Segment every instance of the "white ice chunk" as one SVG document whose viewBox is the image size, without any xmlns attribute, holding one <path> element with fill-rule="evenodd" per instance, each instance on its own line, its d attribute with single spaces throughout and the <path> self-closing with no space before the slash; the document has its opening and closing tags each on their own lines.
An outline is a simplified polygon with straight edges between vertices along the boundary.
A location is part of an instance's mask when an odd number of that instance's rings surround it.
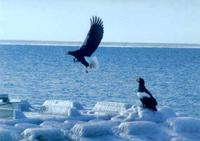
<svg viewBox="0 0 200 141">
<path fill-rule="evenodd" d="M 111 131 L 110 127 L 103 122 L 104 123 L 100 122 L 92 122 L 88 123 L 84 123 L 76 124 L 72 129 L 72 131 L 75 135 L 83 137 L 94 137 L 98 136 L 107 135 L 111 133 Z"/>
<path fill-rule="evenodd" d="M 67 130 L 71 129 L 73 125 L 71 124 L 73 123 L 68 123 L 64 122 L 66 123 L 55 121 L 45 121 L 39 125 L 42 127 L 49 128 L 56 128 L 60 129 Z"/>
<path fill-rule="evenodd" d="M 159 131 L 159 127 L 156 123 L 149 121 L 134 121 L 132 122 L 128 122 L 122 123 L 119 125 L 119 129 L 123 132 L 127 134 L 131 134 L 135 135 L 140 134 L 155 134 Z"/>
<path fill-rule="evenodd" d="M 112 102 L 100 101 L 102 102 L 97 102 L 93 109 L 93 111 L 101 112 L 114 113 L 119 113 L 125 111 L 129 108 L 131 107 L 131 105 L 126 103 Z"/>
<path fill-rule="evenodd" d="M 156 112 L 146 108 L 140 107 L 138 107 L 138 119 L 141 120 L 148 121 L 159 122 L 163 122 L 164 120 L 163 115 L 158 111 Z"/>
<path fill-rule="evenodd" d="M 28 128 L 37 128 L 38 126 L 38 125 L 30 123 L 19 123 L 15 124 L 15 127 L 20 130 L 23 131 Z"/>
<path fill-rule="evenodd" d="M 44 113 L 57 114 L 68 115 L 68 113 L 69 109 L 74 108 L 79 109 L 79 110 L 83 109 L 83 108 L 80 103 L 71 101 L 59 100 L 46 100 L 43 104 L 42 109 Z"/>
<path fill-rule="evenodd" d="M 22 135 L 23 135 L 24 138 L 30 141 L 36 141 L 34 140 L 41 141 L 63 141 L 65 140 L 64 135 L 64 134 L 60 129 L 52 128 L 29 128 L 25 130 Z"/>
<path fill-rule="evenodd" d="M 122 113 L 111 118 L 111 120 L 118 121 L 122 121 L 120 122 L 125 121 L 133 121 L 137 120 L 138 116 L 138 114 L 134 112 L 125 112 L 123 113 Z"/>
<path fill-rule="evenodd" d="M 66 124 L 65 128 L 67 129 L 71 129 L 75 124 L 85 123 L 83 121 L 75 120 L 66 120 L 67 121 L 64 121 L 65 126 Z"/>
<path fill-rule="evenodd" d="M 111 120 L 126 121 L 134 121 L 138 119 L 138 112 L 136 107 L 134 106 L 132 106 L 132 107 L 123 112 L 119 113 L 121 114 L 116 116 L 112 118 L 111 119 Z"/>
<path fill-rule="evenodd" d="M 130 112 L 126 119 L 126 121 L 133 121 L 137 120 L 138 116 L 139 115 L 135 112 L 132 112 L 131 114 Z"/>
<path fill-rule="evenodd" d="M 169 118 L 176 117 L 176 113 L 170 108 L 168 107 L 164 107 L 160 109 L 159 108 L 157 112 L 156 110 L 156 112 L 146 108 L 141 107 L 137 107 L 138 117 L 139 120 L 143 120 L 157 122 L 164 122 Z"/>
<path fill-rule="evenodd" d="M 173 138 L 172 137 L 172 141 L 199 141 L 200 135 L 200 119 L 189 117 L 178 117 L 174 118 L 168 119 L 167 123 L 170 125 L 168 126 L 172 128 L 171 132 L 170 132 Z"/>
<path fill-rule="evenodd" d="M 162 137 L 162 141 L 164 140 L 168 140 L 169 138 L 167 134 L 163 129 L 163 128 L 159 126 L 160 125 L 150 121 L 135 121 L 133 122 L 129 122 L 121 123 L 119 126 L 120 131 L 124 132 L 122 133 L 138 136 L 143 139 L 145 140 L 149 138 L 150 138 L 155 141 L 159 140 L 160 141 Z"/>
<path fill-rule="evenodd" d="M 200 119 L 189 117 L 175 117 L 177 118 L 172 118 L 167 121 L 168 124 L 172 127 L 175 132 L 182 133 L 193 133 L 200 134 Z"/>
</svg>

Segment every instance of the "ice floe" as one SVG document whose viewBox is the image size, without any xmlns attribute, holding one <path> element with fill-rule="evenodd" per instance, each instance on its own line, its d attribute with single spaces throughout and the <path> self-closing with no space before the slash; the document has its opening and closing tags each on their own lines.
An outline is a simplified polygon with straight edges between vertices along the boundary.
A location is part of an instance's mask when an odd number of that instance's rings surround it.
<svg viewBox="0 0 200 141">
<path fill-rule="evenodd" d="M 23 108 L 18 108 L 12 109 L 12 117 L 0 117 L 0 141 L 6 141 L 10 140 L 15 141 L 21 140 L 22 141 L 61 141 L 75 140 L 86 141 L 99 141 L 103 140 L 124 141 L 174 141 L 198 141 L 200 137 L 200 119 L 192 117 L 187 117 L 178 115 L 169 107 L 160 107 L 157 112 L 146 109 L 126 103 L 110 102 L 103 101 L 97 102 L 95 106 L 90 108 L 84 108 L 79 102 L 56 100 L 46 100 L 39 110 L 33 110 L 39 108 L 32 108 L 31 110 L 27 107 L 32 107 L 29 103 L 24 101 Z"/>
</svg>

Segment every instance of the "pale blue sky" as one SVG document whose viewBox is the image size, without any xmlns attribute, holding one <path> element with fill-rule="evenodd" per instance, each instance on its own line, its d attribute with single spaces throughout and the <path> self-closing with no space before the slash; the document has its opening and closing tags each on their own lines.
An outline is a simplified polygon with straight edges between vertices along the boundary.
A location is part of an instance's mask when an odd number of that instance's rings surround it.
<svg viewBox="0 0 200 141">
<path fill-rule="evenodd" d="M 156 42 L 179 43 L 200 43 L 200 0 L 100 0 L 70 0 L 72 1 L 64 0 L 0 0 L 0 39 L 29 40 L 42 40 L 65 41 L 83 41 L 89 29 L 90 23 L 89 18 L 95 15 L 100 16 L 104 22 L 105 32 L 103 41 L 122 42 Z"/>
</svg>

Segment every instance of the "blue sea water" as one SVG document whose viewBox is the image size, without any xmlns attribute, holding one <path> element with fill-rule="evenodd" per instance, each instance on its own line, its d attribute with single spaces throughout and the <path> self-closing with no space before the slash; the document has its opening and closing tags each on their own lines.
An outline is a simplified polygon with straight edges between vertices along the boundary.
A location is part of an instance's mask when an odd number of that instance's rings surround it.
<svg viewBox="0 0 200 141">
<path fill-rule="evenodd" d="M 74 50 L 79 47 L 43 46 L 18 46 L 0 45 L 0 93 L 8 93 L 11 98 L 26 99 L 33 105 L 41 105 L 46 99 L 54 99 L 73 100 L 78 101 L 87 107 L 92 107 L 98 101 L 112 101 L 125 102 L 137 105 L 141 104 L 136 95 L 137 86 L 136 77 L 142 77 L 145 79 L 147 88 L 150 90 L 159 103 L 159 107 L 166 106 L 172 107 L 177 112 L 181 114 L 200 117 L 200 49 L 172 48 L 99 48 L 94 55 L 97 56 L 100 65 L 99 69 L 90 71 L 86 74 L 84 67 L 79 63 L 74 63 L 71 56 L 66 56 L 65 52 L 69 50 Z"/>
</svg>

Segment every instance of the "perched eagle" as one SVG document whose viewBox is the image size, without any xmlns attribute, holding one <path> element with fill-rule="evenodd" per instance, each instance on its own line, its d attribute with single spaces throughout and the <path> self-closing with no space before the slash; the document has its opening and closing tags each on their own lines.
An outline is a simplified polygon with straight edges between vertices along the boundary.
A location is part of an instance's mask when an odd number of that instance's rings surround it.
<svg viewBox="0 0 200 141">
<path fill-rule="evenodd" d="M 146 90 L 145 83 L 145 82 L 143 78 L 138 78 L 137 81 L 139 84 L 137 94 L 138 97 L 142 103 L 143 107 L 146 108 L 150 109 L 154 111 L 157 111 L 157 107 L 156 109 L 157 104 L 158 104 L 156 100 L 148 90 L 147 88 Z"/>
<path fill-rule="evenodd" d="M 97 48 L 99 45 L 103 37 L 104 29 L 103 24 L 103 20 L 102 22 L 101 18 L 95 16 L 90 19 L 91 24 L 90 29 L 83 44 L 80 48 L 80 49 L 73 51 L 69 51 L 68 54 L 74 56 L 74 62 L 81 62 L 86 68 L 90 65 L 85 58 L 86 57 L 90 57 Z"/>
</svg>

